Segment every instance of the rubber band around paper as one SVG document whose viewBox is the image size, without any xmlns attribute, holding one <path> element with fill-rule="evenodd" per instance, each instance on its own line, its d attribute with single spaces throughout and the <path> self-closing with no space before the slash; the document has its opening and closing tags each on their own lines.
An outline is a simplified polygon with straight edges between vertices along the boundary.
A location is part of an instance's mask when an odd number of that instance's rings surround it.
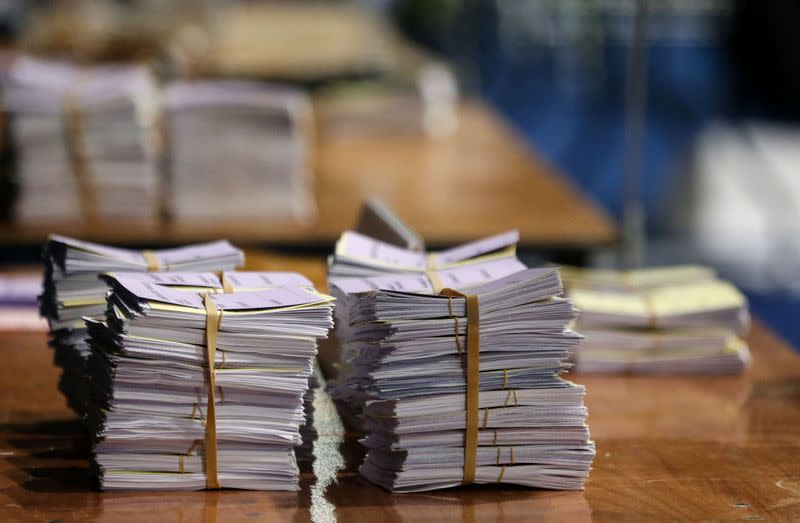
<svg viewBox="0 0 800 523">
<path fill-rule="evenodd" d="M 502 465 L 500 474 L 499 475 L 496 481 L 496 483 L 500 483 L 502 480 L 504 476 L 506 469 L 506 465 Z"/>
<path fill-rule="evenodd" d="M 434 252 L 427 256 L 425 274 L 429 280 L 433 289 L 433 292 L 438 293 L 443 289 L 444 285 L 438 271 L 437 256 Z"/>
<path fill-rule="evenodd" d="M 205 432 L 205 458 L 206 488 L 211 489 L 220 489 L 217 467 L 217 447 L 215 391 L 216 387 L 215 376 L 215 362 L 217 335 L 223 312 L 217 308 L 212 299 L 210 293 L 205 293 L 204 300 L 206 311 L 206 349 L 208 372 L 208 390 Z"/>
<path fill-rule="evenodd" d="M 513 446 L 509 446 L 510 459 L 508 465 L 515 465 L 514 447 Z M 502 447 L 497 445 L 497 450 L 496 465 L 501 465 Z"/>
<path fill-rule="evenodd" d="M 505 401 L 503 405 L 504 407 L 508 406 L 511 399 L 513 396 L 514 407 L 519 406 L 515 389 L 508 389 L 508 393 Z"/>
<path fill-rule="evenodd" d="M 190 447 L 186 452 L 185 455 L 187 455 L 191 456 L 192 454 L 195 450 L 200 444 L 200 440 L 199 439 L 195 439 Z"/>
<path fill-rule="evenodd" d="M 82 213 L 85 220 L 92 222 L 95 218 L 95 196 L 87 161 L 85 157 L 83 116 L 78 98 L 73 91 L 65 95 L 63 103 L 63 114 L 68 156 L 71 162 L 72 174 L 75 179 L 78 189 Z"/>
<path fill-rule="evenodd" d="M 235 289 L 226 276 L 225 272 L 220 272 L 219 275 L 223 289 L 223 293 L 229 294 L 235 292 Z"/>
<path fill-rule="evenodd" d="M 480 368 L 480 318 L 479 301 L 477 295 L 466 295 L 449 288 L 440 291 L 440 295 L 465 298 L 466 306 L 467 330 L 466 342 L 467 372 L 466 409 L 466 425 L 464 451 L 464 467 L 462 484 L 469 484 L 474 483 L 477 459 L 479 398 L 480 380 L 479 372 Z M 455 326 L 457 345 L 460 349 L 458 338 L 459 323 L 456 319 Z"/>
<path fill-rule="evenodd" d="M 161 270 L 161 266 L 156 254 L 150 250 L 141 251 L 147 265 L 147 272 L 156 272 Z"/>
<path fill-rule="evenodd" d="M 658 320 L 653 304 L 651 296 L 647 292 L 642 294 L 647 315 L 648 315 L 648 323 L 647 328 L 652 329 L 658 328 L 657 321 Z"/>
</svg>

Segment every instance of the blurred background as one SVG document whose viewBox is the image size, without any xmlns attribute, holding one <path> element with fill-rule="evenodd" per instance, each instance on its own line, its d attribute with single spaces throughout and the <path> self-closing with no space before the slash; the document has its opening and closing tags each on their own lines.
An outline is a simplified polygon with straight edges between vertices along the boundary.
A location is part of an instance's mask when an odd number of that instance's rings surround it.
<svg viewBox="0 0 800 523">
<path fill-rule="evenodd" d="M 237 2 L 217 0 L 0 1 L 4 116 L 0 184 L 0 251 L 6 264 L 32 263 L 49 231 L 111 243 L 135 245 L 167 244 L 225 236 L 239 243 L 294 251 L 328 253 L 341 230 L 354 225 L 361 199 L 378 195 L 436 247 L 519 226 L 522 253 L 527 262 L 551 261 L 611 267 L 627 264 L 708 263 L 745 290 L 755 313 L 798 347 L 800 338 L 800 192 L 800 96 L 800 5 L 790 1 L 755 0 L 365 0 L 317 2 Z M 643 256 L 624 257 L 620 252 L 631 247 Z"/>
</svg>

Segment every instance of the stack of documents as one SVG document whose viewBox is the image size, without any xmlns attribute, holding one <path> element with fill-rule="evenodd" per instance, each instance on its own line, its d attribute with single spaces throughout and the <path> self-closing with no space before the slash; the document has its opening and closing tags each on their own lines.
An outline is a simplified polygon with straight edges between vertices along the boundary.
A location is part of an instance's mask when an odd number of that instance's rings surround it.
<svg viewBox="0 0 800 523">
<path fill-rule="evenodd" d="M 194 82 L 177 82 L 167 87 L 164 96 L 169 142 L 169 167 L 171 183 L 168 209 L 174 219 L 183 220 L 251 219 L 260 218 L 287 219 L 305 219 L 314 213 L 314 206 L 310 188 L 311 124 L 310 102 L 303 92 L 289 88 L 237 81 L 200 81 Z"/>
<path fill-rule="evenodd" d="M 335 397 L 361 412 L 365 436 L 361 441 L 369 450 L 359 470 L 363 476 L 387 489 L 402 492 L 438 489 L 466 483 L 511 483 L 552 489 L 581 489 L 596 453 L 585 423 L 584 388 L 562 379 L 559 375 L 568 369 L 567 356 L 580 337 L 565 327 L 578 315 L 570 302 L 558 296 L 563 292 L 557 269 L 527 269 L 467 290 L 469 297 L 446 290 L 439 295 L 391 290 L 368 290 L 350 295 L 350 304 L 338 313 L 348 328 L 340 331 L 350 349 L 350 373 L 334 392 Z"/>
<path fill-rule="evenodd" d="M 667 286 L 703 282 L 716 279 L 716 274 L 714 270 L 708 267 L 699 265 L 677 265 L 624 271 L 608 269 L 586 269 L 574 267 L 561 267 L 561 274 L 568 288 L 573 288 L 625 292 L 642 291 Z"/>
<path fill-rule="evenodd" d="M 295 449 L 296 457 L 298 462 L 310 462 L 314 460 L 313 447 L 319 435 L 314 424 L 314 398 L 319 392 L 321 371 L 318 365 L 315 365 L 313 374 L 309 377 L 308 389 L 303 398 L 303 406 L 306 417 L 305 423 L 300 428 L 300 433 L 302 441 Z"/>
<path fill-rule="evenodd" d="M 585 338 L 575 351 L 576 371 L 583 372 L 733 374 L 742 372 L 750 360 L 749 350 L 742 338 L 749 326 L 749 313 L 745 296 L 730 283 L 718 280 L 710 269 L 681 267 L 614 273 L 607 271 L 594 275 L 589 271 L 573 271 L 578 277 L 568 282 L 569 297 L 582 312 L 577 328 Z"/>
<path fill-rule="evenodd" d="M 359 293 L 377 290 L 387 290 L 420 293 L 435 293 L 446 287 L 465 289 L 507 276 L 525 269 L 525 265 L 517 259 L 515 251 L 519 232 L 512 231 L 483 239 L 443 251 L 427 253 L 396 246 L 353 231 L 345 231 L 337 242 L 335 253 L 328 260 L 328 286 L 332 295 L 337 298 L 336 313 L 336 335 L 340 340 L 348 338 L 349 318 L 352 307 L 356 307 Z M 349 359 L 348 345 L 343 342 L 341 360 Z"/>
<path fill-rule="evenodd" d="M 9 70 L 4 99 L 11 116 L 11 130 L 17 154 L 19 192 L 15 217 L 22 222 L 55 222 L 61 220 L 111 221 L 152 224 L 157 222 L 161 209 L 161 194 L 156 133 L 157 107 L 156 84 L 149 70 L 142 66 L 100 66 L 84 67 L 64 62 L 55 62 L 23 57 L 15 61 Z"/>
<path fill-rule="evenodd" d="M 221 241 L 153 251 L 139 251 L 112 247 L 52 234 L 44 250 L 45 272 L 43 292 L 40 298 L 40 313 L 47 319 L 51 333 L 51 345 L 55 350 L 55 363 L 63 368 L 60 386 L 71 408 L 82 415 L 86 398 L 86 361 L 89 351 L 86 341 L 86 331 L 83 318 L 101 319 L 105 316 L 107 283 L 99 277 L 102 273 L 132 271 L 141 273 L 152 283 L 197 289 L 211 289 L 222 288 L 222 284 L 215 274 L 200 274 L 187 279 L 180 271 L 222 271 L 232 269 L 244 263 L 243 252 L 226 241 Z"/>
<path fill-rule="evenodd" d="M 102 490 L 198 490 L 208 488 L 234 488 L 268 490 L 297 490 L 298 470 L 293 447 L 301 444 L 300 428 L 305 422 L 303 401 L 313 369 L 317 339 L 325 337 L 332 326 L 332 298 L 307 287 L 276 287 L 268 290 L 210 294 L 181 291 L 149 282 L 134 274 L 108 277 L 111 283 L 106 321 L 87 320 L 91 353 L 89 364 L 91 392 L 86 418 L 93 436 L 93 456 Z"/>
<path fill-rule="evenodd" d="M 337 242 L 335 251 L 328 261 L 328 277 L 377 277 L 391 275 L 403 275 L 430 276 L 432 272 L 445 273 L 451 268 L 491 261 L 510 261 L 519 267 L 520 263 L 516 258 L 516 244 L 519 238 L 518 231 L 513 230 L 507 232 L 458 246 L 444 251 L 427 253 L 396 246 L 353 231 L 345 231 Z M 446 285 L 459 283 L 446 281 Z"/>
<path fill-rule="evenodd" d="M 315 106 L 323 133 L 330 135 L 412 133 L 421 133 L 432 138 L 448 137 L 456 128 L 458 123 L 458 87 L 453 73 L 445 66 L 432 62 L 428 62 L 419 66 L 409 81 L 367 81 L 337 83 L 315 95 Z"/>
<path fill-rule="evenodd" d="M 0 332 L 45 332 L 49 329 L 46 322 L 37 312 L 37 297 L 41 291 L 41 276 L 34 274 L 12 272 L 5 274 L 0 274 Z"/>
</svg>

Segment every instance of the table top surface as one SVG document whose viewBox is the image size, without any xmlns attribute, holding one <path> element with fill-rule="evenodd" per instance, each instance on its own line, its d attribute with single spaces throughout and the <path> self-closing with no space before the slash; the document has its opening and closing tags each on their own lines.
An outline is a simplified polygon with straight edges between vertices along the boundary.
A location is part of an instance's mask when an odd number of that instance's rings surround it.
<svg viewBox="0 0 800 523">
<path fill-rule="evenodd" d="M 354 227 L 362 200 L 371 196 L 380 196 L 432 245 L 451 245 L 514 228 L 520 230 L 520 243 L 523 247 L 585 249 L 607 244 L 616 240 L 616 229 L 608 215 L 586 198 L 562 176 L 531 152 L 495 111 L 478 102 L 464 103 L 460 111 L 460 126 L 452 135 L 440 140 L 430 140 L 419 134 L 398 135 L 358 134 L 331 136 L 318 140 L 314 187 L 317 215 L 305 222 L 259 220 L 199 222 L 170 222 L 153 226 L 96 222 L 89 225 L 64 223 L 37 226 L 0 224 L 0 245 L 41 244 L 51 231 L 95 241 L 125 244 L 171 244 L 225 237 L 242 245 L 296 245 L 330 248 L 343 230 Z"/>
<path fill-rule="evenodd" d="M 80 427 L 57 390 L 58 373 L 44 334 L 0 333 L 0 382 L 5 387 L 0 396 L 0 521 L 85 520 L 114 521 L 246 521 L 250 520 L 335 521 L 484 521 L 544 519 L 563 521 L 673 520 L 677 519 L 800 520 L 800 356 L 756 321 L 748 337 L 753 355 L 753 366 L 741 377 L 654 377 L 574 375 L 573 380 L 586 385 L 590 428 L 598 450 L 590 478 L 583 492 L 544 491 L 512 486 L 467 487 L 420 494 L 391 494 L 363 480 L 353 471 L 362 452 L 353 436 L 345 431 L 333 406 L 323 397 L 315 416 L 320 437 L 315 447 L 316 462 L 303 470 L 299 493 L 231 491 L 175 493 L 103 493 L 92 490 Z M 268 270 L 299 269 L 321 286 L 325 271 L 321 259 L 249 254 L 248 268 Z"/>
</svg>

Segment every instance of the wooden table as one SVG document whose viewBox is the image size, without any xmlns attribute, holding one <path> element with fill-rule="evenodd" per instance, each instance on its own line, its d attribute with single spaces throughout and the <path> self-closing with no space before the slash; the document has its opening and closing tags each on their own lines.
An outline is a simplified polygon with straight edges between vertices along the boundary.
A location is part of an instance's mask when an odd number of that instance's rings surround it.
<svg viewBox="0 0 800 523">
<path fill-rule="evenodd" d="M 748 338 L 753 354 L 753 366 L 745 375 L 733 377 L 671 377 L 655 378 L 575 375 L 574 380 L 586 385 L 590 427 L 598 448 L 593 471 L 584 492 L 553 492 L 511 487 L 471 487 L 420 494 L 392 495 L 358 477 L 353 471 L 361 453 L 351 434 L 346 434 L 330 403 L 316 413 L 320 439 L 315 450 L 318 457 L 312 472 L 308 466 L 302 474 L 301 491 L 294 493 L 232 491 L 158 494 L 92 492 L 78 424 L 57 391 L 57 370 L 53 367 L 44 334 L 0 334 L 0 381 L 5 389 L 0 394 L 0 521 L 96 520 L 103 521 L 307 521 L 384 521 L 521 521 L 535 519 L 580 521 L 737 519 L 790 521 L 800 519 L 800 357 L 757 322 Z M 319 285 L 324 276 L 320 259 L 250 255 L 249 267 L 260 269 L 299 267 Z"/>
<path fill-rule="evenodd" d="M 167 223 L 154 227 L 97 223 L 89 225 L 61 223 L 35 227 L 0 223 L 0 245 L 42 244 L 50 231 L 102 242 L 144 245 L 171 244 L 225 237 L 241 245 L 285 245 L 330 249 L 343 230 L 354 227 L 362 199 L 374 195 L 381 196 L 432 245 L 449 245 L 514 228 L 520 229 L 520 246 L 546 250 L 586 250 L 613 242 L 616 238 L 616 228 L 604 212 L 580 194 L 567 180 L 530 151 L 496 113 L 481 103 L 466 103 L 460 111 L 461 125 L 453 135 L 440 141 L 427 139 L 418 135 L 394 136 L 367 135 L 330 137 L 319 141 L 315 190 L 318 214 L 305 223 L 252 220 L 245 222 Z"/>
</svg>

